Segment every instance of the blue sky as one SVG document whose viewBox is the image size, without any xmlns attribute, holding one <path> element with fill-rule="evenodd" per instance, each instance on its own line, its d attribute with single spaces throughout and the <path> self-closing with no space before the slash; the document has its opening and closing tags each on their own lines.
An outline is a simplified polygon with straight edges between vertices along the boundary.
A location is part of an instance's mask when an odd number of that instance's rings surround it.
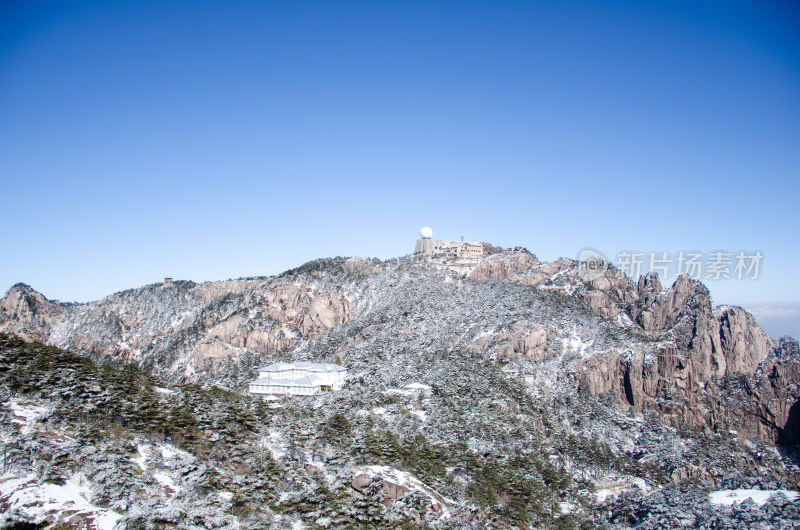
<svg viewBox="0 0 800 530">
<path fill-rule="evenodd" d="M 598 249 L 613 259 L 619 251 L 763 253 L 759 280 L 709 282 L 715 302 L 766 306 L 800 304 L 796 207 L 800 169 L 800 9 L 792 2 L 511 2 L 95 1 L 47 2 L 6 0 L 0 3 L 0 169 L 4 242 L 0 268 L 0 290 L 22 280 L 54 299 L 88 301 L 119 290 L 158 281 L 165 275 L 200 281 L 275 274 L 316 257 L 359 255 L 386 258 L 410 253 L 421 225 L 434 227 L 434 237 L 457 238 L 463 225 L 466 238 L 507 246 L 523 245 L 543 259 L 575 257 L 584 246 Z"/>
</svg>

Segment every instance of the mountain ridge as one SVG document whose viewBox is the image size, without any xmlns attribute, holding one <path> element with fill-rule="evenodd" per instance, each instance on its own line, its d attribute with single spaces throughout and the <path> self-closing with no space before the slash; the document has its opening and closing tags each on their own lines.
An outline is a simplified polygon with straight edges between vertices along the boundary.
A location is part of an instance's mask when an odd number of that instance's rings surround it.
<svg viewBox="0 0 800 530">
<path fill-rule="evenodd" d="M 193 528 L 191 520 L 216 528 L 263 528 L 300 523 L 311 528 L 515 528 L 537 526 L 623 528 L 695 527 L 734 528 L 760 520 L 763 528 L 779 528 L 798 520 L 799 506 L 794 486 L 800 478 L 797 462 L 800 349 L 794 339 L 773 340 L 741 307 L 713 307 L 706 287 L 683 276 L 664 289 L 656 275 L 630 281 L 614 268 L 587 280 L 574 260 L 543 261 L 521 249 L 502 251 L 478 261 L 434 261 L 416 256 L 395 259 L 333 258 L 314 260 L 278 276 L 203 283 L 177 281 L 121 291 L 95 302 L 73 306 L 50 303 L 43 295 L 15 285 L 0 301 L 0 332 L 45 339 L 49 347 L 0 336 L 0 377 L 11 382 L 0 390 L 7 422 L 1 427 L 20 458 L 14 485 L 40 495 L 36 480 L 91 480 L 91 510 L 116 509 L 119 520 L 154 527 Z M 244 392 L 257 367 L 272 361 L 338 361 L 348 368 L 347 382 L 340 391 L 268 402 Z M 88 453 L 102 455 L 114 449 L 113 465 L 74 460 L 59 448 L 59 439 L 86 431 L 99 438 Z M 167 455 L 180 450 L 190 479 L 164 470 Z M 738 496 L 772 500 L 727 507 L 718 500 Z M 25 459 L 34 446 L 47 448 L 48 458 Z M 47 427 L 30 439 L 33 414 Z M 0 505 L 23 494 L 0 491 Z"/>
<path fill-rule="evenodd" d="M 613 393 L 621 405 L 659 412 L 669 425 L 711 428 L 744 425 L 744 435 L 774 441 L 798 430 L 788 423 L 791 396 L 771 382 L 793 378 L 794 356 L 777 357 L 775 353 L 795 340 L 776 341 L 761 330 L 752 314 L 731 305 L 713 308 L 707 287 L 682 274 L 666 289 L 654 273 L 632 281 L 613 267 L 596 277 L 584 281 L 576 262 L 564 259 L 544 263 L 525 249 L 498 251 L 476 262 L 465 260 L 442 261 L 412 256 L 383 261 L 363 258 L 330 258 L 314 260 L 276 276 L 202 283 L 179 281 L 125 290 L 91 303 L 71 305 L 53 303 L 23 283 L 13 286 L 0 301 L 0 330 L 113 361 L 133 362 L 175 382 L 214 379 L 222 369 L 251 358 L 267 360 L 279 354 L 298 353 L 346 324 L 357 328 L 384 304 L 397 304 L 410 297 L 391 330 L 395 337 L 414 336 L 403 346 L 411 349 L 428 347 L 446 330 L 413 333 L 414 312 L 429 295 L 441 301 L 432 310 L 454 311 L 452 303 L 498 307 L 495 332 L 474 319 L 484 308 L 462 315 L 463 333 L 454 346 L 482 350 L 506 363 L 533 362 L 552 356 L 555 350 L 571 348 L 570 342 L 589 342 L 575 366 L 575 384 L 595 394 Z M 757 407 L 768 407 L 751 419 L 752 411 L 728 418 L 717 405 L 713 414 L 695 412 L 725 394 L 705 390 L 708 381 L 723 380 L 738 373 L 755 379 L 766 390 Z M 537 300 L 545 319 L 519 310 L 503 312 L 503 299 L 516 296 Z M 348 348 L 370 339 L 367 325 L 357 333 L 330 346 L 329 361 L 338 356 L 346 360 Z M 625 339 L 603 350 L 591 336 L 603 328 L 606 335 L 625 335 Z M 431 282 L 428 293 L 421 292 L 406 280 L 410 273 Z M 577 317 L 588 320 L 581 337 L 571 333 Z M 228 382 L 241 389 L 247 375 Z M 564 307 L 567 316 L 551 314 L 552 307 Z M 712 384 L 711 389 L 723 389 L 726 385 Z M 478 293 L 484 285 L 492 292 Z"/>
</svg>

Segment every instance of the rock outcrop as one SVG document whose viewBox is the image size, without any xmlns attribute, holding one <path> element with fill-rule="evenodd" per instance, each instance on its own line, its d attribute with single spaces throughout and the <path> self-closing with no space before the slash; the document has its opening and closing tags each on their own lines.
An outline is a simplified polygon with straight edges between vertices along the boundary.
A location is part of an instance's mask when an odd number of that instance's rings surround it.
<svg viewBox="0 0 800 530">
<path fill-rule="evenodd" d="M 357 257 L 353 257 L 345 261 L 342 267 L 345 273 L 355 275 L 368 275 L 380 273 L 380 267 L 371 260 Z"/>
<path fill-rule="evenodd" d="M 449 501 L 436 491 L 408 473 L 386 466 L 369 466 L 357 472 L 352 481 L 351 486 L 357 491 L 371 497 L 377 501 L 389 506 L 410 496 L 415 495 L 421 500 L 425 511 L 431 511 L 438 516 L 443 515 L 446 510 L 455 503 Z M 412 516 L 419 522 L 421 517 L 416 509 Z"/>
<path fill-rule="evenodd" d="M 679 277 L 669 289 L 662 290 L 656 275 L 639 278 L 633 303 L 622 305 L 645 336 L 654 342 L 651 348 L 607 354 L 604 358 L 594 357 L 580 361 L 578 383 L 596 394 L 614 392 L 620 401 L 641 410 L 658 411 L 667 423 L 677 427 L 687 426 L 714 430 L 722 428 L 739 430 L 747 438 L 762 438 L 776 441 L 783 436 L 788 421 L 790 432 L 793 428 L 785 402 L 793 403 L 800 395 L 787 384 L 776 386 L 762 382 L 764 366 L 774 366 L 777 344 L 759 326 L 751 314 L 738 307 L 721 307 L 712 312 L 709 293 L 703 285 L 684 276 Z M 750 388 L 754 386 L 773 389 L 759 393 L 751 393 L 746 406 L 722 398 L 733 382 L 742 378 L 751 380 Z M 788 361 L 776 369 L 773 380 L 785 382 L 793 362 Z M 778 398 L 774 392 L 777 387 L 789 393 Z M 786 351 L 792 351 L 792 346 L 784 344 Z"/>
<path fill-rule="evenodd" d="M 52 302 L 29 286 L 24 284 L 15 284 L 0 301 L 0 332 L 14 334 L 26 340 L 46 342 L 48 338 L 53 325 L 61 321 L 68 310 L 66 306 Z"/>
<path fill-rule="evenodd" d="M 563 367 L 577 386 L 596 394 L 613 394 L 621 405 L 659 413 L 670 426 L 738 430 L 744 437 L 795 441 L 798 437 L 797 342 L 787 339 L 779 343 L 764 333 L 751 315 L 739 307 L 712 307 L 708 288 L 682 274 L 665 290 L 658 275 L 650 274 L 633 283 L 614 267 L 587 278 L 569 258 L 544 264 L 523 248 L 491 254 L 474 265 L 444 263 L 408 258 L 383 262 L 361 258 L 318 260 L 276 277 L 196 284 L 182 280 L 125 291 L 88 304 L 66 305 L 52 302 L 25 285 L 14 285 L 0 302 L 0 331 L 94 355 L 142 365 L 180 381 L 196 381 L 245 359 L 257 359 L 290 349 L 300 351 L 315 343 L 325 344 L 318 355 L 347 360 L 351 350 L 371 346 L 376 359 L 390 359 L 393 350 L 472 351 L 512 366 L 508 373 L 566 356 L 571 364 Z"/>
<path fill-rule="evenodd" d="M 352 318 L 352 305 L 346 297 L 309 283 L 303 284 L 280 278 L 269 280 L 240 280 L 197 285 L 190 282 L 176 282 L 167 288 L 163 285 L 151 285 L 140 289 L 121 292 L 96 302 L 67 306 L 55 304 L 25 285 L 15 285 L 0 302 L 0 331 L 117 361 L 141 363 L 158 366 L 164 371 L 178 372 L 183 380 L 194 380 L 239 357 L 242 352 L 266 353 L 277 351 L 317 337 Z"/>
<path fill-rule="evenodd" d="M 482 260 L 467 276 L 467 281 L 472 282 L 501 281 L 509 279 L 520 272 L 539 264 L 539 260 L 533 255 L 525 251 L 520 251 L 507 254 L 493 254 Z"/>
<path fill-rule="evenodd" d="M 470 344 L 470 349 L 483 352 L 491 349 L 499 358 L 507 360 L 514 358 L 541 359 L 548 357 L 551 353 L 547 347 L 548 331 L 546 327 L 539 325 L 533 325 L 518 323 L 510 330 L 506 332 L 491 333 L 479 336 Z"/>
</svg>

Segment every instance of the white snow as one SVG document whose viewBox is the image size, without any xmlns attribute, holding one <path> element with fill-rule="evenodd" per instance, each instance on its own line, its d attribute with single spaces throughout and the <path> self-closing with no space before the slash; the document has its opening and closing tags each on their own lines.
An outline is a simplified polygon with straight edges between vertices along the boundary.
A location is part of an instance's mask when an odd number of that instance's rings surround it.
<svg viewBox="0 0 800 530">
<path fill-rule="evenodd" d="M 274 460 L 278 460 L 284 456 L 285 452 L 285 445 L 282 433 L 276 430 L 268 430 L 268 438 L 262 438 L 259 443 L 262 447 L 266 447 L 270 452 Z"/>
<path fill-rule="evenodd" d="M 29 434 L 35 430 L 34 424 L 43 416 L 48 412 L 47 408 L 28 401 L 22 401 L 15 398 L 11 398 L 8 403 L 3 405 L 10 407 L 12 412 L 18 419 L 10 420 L 14 423 L 21 425 L 21 432 L 24 434 Z"/>
<path fill-rule="evenodd" d="M 167 445 L 161 445 L 157 447 L 163 459 L 163 464 L 169 466 L 176 464 L 177 460 L 181 460 L 186 457 L 192 457 L 187 453 Z M 144 471 L 148 470 L 146 462 L 150 453 L 155 447 L 145 443 L 137 443 L 137 450 L 138 456 L 131 459 Z M 152 477 L 161 484 L 173 492 L 177 492 L 181 490 L 180 486 L 176 485 L 174 480 L 167 471 L 156 471 L 152 473 Z"/>
<path fill-rule="evenodd" d="M 798 492 L 783 490 L 768 490 L 746 489 L 737 489 L 735 490 L 722 490 L 711 492 L 709 495 L 710 503 L 720 505 L 731 505 L 742 502 L 749 498 L 759 505 L 766 503 L 769 497 L 777 493 L 781 493 L 790 500 L 794 500 L 798 498 Z"/>
<path fill-rule="evenodd" d="M 154 390 L 155 392 L 167 395 L 173 395 L 177 394 L 177 392 L 173 390 L 165 388 L 159 387 L 155 387 Z"/>
<path fill-rule="evenodd" d="M 148 446 L 140 443 L 137 446 L 137 450 L 138 456 L 135 458 L 133 458 L 134 461 L 143 471 L 146 470 L 146 465 L 145 463 L 147 458 Z"/>
<path fill-rule="evenodd" d="M 382 392 L 386 395 L 399 395 L 405 398 L 414 398 L 421 395 L 424 396 L 430 396 L 432 393 L 432 387 L 421 383 L 412 382 L 406 385 L 402 389 L 396 388 L 391 388 Z"/>
<path fill-rule="evenodd" d="M 599 503 L 604 502 L 608 497 L 615 496 L 625 490 L 625 488 L 613 487 L 609 488 L 596 489 L 596 496 Z"/>
<path fill-rule="evenodd" d="M 573 351 L 579 353 L 583 359 L 588 355 L 588 351 L 594 341 L 592 340 L 584 341 L 576 331 L 573 330 L 569 332 L 569 336 L 561 339 L 563 351 Z"/>
<path fill-rule="evenodd" d="M 394 468 L 389 466 L 366 466 L 358 470 L 355 474 L 364 473 L 370 475 L 377 476 L 389 482 L 405 487 L 412 491 L 418 491 L 426 496 L 431 504 L 436 510 L 441 509 L 441 517 L 446 519 L 450 517 L 449 506 L 456 505 L 455 501 L 444 497 L 433 489 L 409 473 Z"/>
<path fill-rule="evenodd" d="M 165 472 L 155 472 L 152 477 L 164 486 L 170 489 L 174 492 L 181 490 L 175 483 L 173 479 Z"/>
<path fill-rule="evenodd" d="M 163 459 L 169 463 L 174 463 L 178 460 L 194 461 L 194 456 L 187 452 L 176 448 L 170 445 L 160 445 L 159 448 Z"/>
<path fill-rule="evenodd" d="M 78 514 L 91 523 L 87 528 L 98 530 L 112 530 L 114 526 L 121 516 L 112 510 L 96 506 L 87 500 L 90 496 L 90 487 L 82 475 L 74 476 L 62 486 L 48 483 L 38 484 L 36 476 L 32 474 L 22 478 L 7 474 L 0 477 L 0 503 L 7 504 L 10 511 L 17 510 L 34 522 L 42 522 L 48 514 L 70 511 L 74 515 Z M 4 517 L 0 515 L 0 523 Z"/>
<path fill-rule="evenodd" d="M 423 422 L 427 420 L 427 413 L 423 410 L 414 410 L 410 413 L 418 417 Z"/>
<path fill-rule="evenodd" d="M 404 386 L 404 389 L 408 389 L 408 390 L 425 392 L 433 390 L 431 386 L 420 383 L 411 383 Z"/>
<path fill-rule="evenodd" d="M 220 491 L 219 493 L 218 491 L 218 496 L 224 501 L 228 502 L 232 501 L 234 497 L 234 493 L 229 491 Z"/>
<path fill-rule="evenodd" d="M 634 478 L 631 480 L 627 480 L 619 482 L 602 484 L 603 487 L 598 488 L 596 491 L 596 495 L 598 502 L 603 503 L 607 498 L 618 495 L 624 491 L 630 490 L 633 488 L 637 488 L 646 493 L 651 490 L 644 479 L 638 478 Z"/>
</svg>

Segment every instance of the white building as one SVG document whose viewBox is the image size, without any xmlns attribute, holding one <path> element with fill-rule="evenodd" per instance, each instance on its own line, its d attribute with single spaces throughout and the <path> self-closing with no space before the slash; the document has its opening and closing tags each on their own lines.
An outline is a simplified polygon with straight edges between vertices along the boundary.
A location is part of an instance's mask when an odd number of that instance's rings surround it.
<svg viewBox="0 0 800 530">
<path fill-rule="evenodd" d="M 428 227 L 423 227 L 420 232 L 421 239 L 417 240 L 415 246 L 415 254 L 420 254 L 428 256 L 443 256 L 449 259 L 480 259 L 483 255 L 483 244 L 479 242 L 451 241 L 447 240 L 432 240 L 432 229 Z"/>
<path fill-rule="evenodd" d="M 275 395 L 311 395 L 321 392 L 327 392 L 340 390 L 344 382 L 347 370 L 340 365 L 324 363 L 300 362 L 290 363 L 278 362 L 259 368 L 259 377 L 248 385 L 250 394 Z"/>
</svg>

